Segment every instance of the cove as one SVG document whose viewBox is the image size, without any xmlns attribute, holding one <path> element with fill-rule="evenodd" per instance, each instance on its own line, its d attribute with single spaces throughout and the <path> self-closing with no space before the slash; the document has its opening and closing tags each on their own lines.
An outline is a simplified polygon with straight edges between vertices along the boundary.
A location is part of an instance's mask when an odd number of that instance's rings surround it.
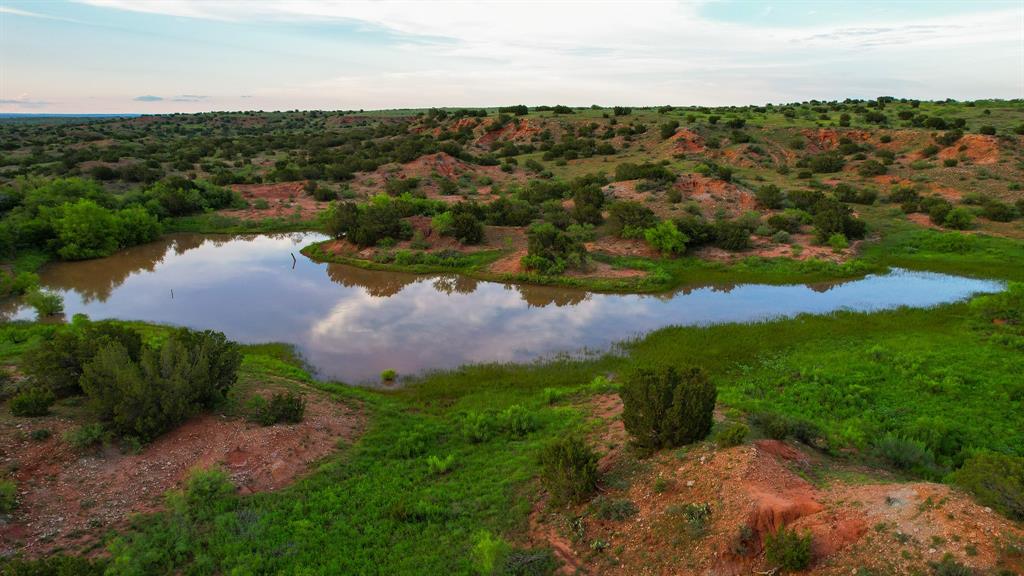
<svg viewBox="0 0 1024 576">
<path fill-rule="evenodd" d="M 839 310 L 874 311 L 904 306 L 927 307 L 962 300 L 975 293 L 1001 291 L 1002 283 L 941 274 L 898 269 L 852 281 L 810 285 L 721 285 L 686 289 L 655 295 L 601 294 L 575 289 L 481 281 L 459 275 L 423 275 L 365 270 L 347 265 L 315 263 L 298 253 L 302 246 L 325 238 L 313 232 L 277 235 L 173 235 L 96 260 L 50 264 L 41 271 L 41 285 L 64 295 L 66 315 L 84 313 L 95 319 L 139 320 L 222 331 L 231 339 L 247 343 L 276 341 L 293 344 L 320 377 L 355 383 L 372 383 L 384 368 L 406 375 L 480 362 L 523 362 L 558 353 L 607 349 L 612 343 L 666 326 L 756 321 L 805 313 L 826 313 Z M 32 319 L 35 312 L 12 301 L 0 313 L 8 319 Z"/>
</svg>

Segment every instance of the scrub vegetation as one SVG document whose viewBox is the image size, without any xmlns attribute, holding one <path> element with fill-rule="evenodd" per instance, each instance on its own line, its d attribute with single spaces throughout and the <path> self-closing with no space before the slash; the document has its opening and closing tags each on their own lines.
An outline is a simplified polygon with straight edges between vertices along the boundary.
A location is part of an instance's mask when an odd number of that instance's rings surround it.
<svg viewBox="0 0 1024 576">
<path fill-rule="evenodd" d="M 0 474 L 0 571 L 6 574 L 358 574 L 751 573 L 809 570 L 829 574 L 1015 574 L 1024 560 L 1024 271 L 1021 102 L 931 102 L 880 98 L 748 107 L 575 108 L 555 106 L 372 112 L 217 113 L 51 123 L 0 122 L 0 297 L 22 297 L 36 305 L 41 320 L 0 324 L 0 435 L 5 465 Z M 78 316 L 63 323 L 60 297 L 40 290 L 35 270 L 49 260 L 96 259 L 171 231 L 280 231 L 322 229 L 331 239 L 303 249 L 309 257 L 377 269 L 456 272 L 484 278 L 584 286 L 597 290 L 652 291 L 705 282 L 793 282 L 857 276 L 895 266 L 1008 280 L 1006 291 L 936 308 L 803 316 L 744 324 L 666 328 L 622 343 L 609 353 L 559 357 L 528 364 L 483 364 L 421 374 L 382 372 L 376 389 L 318 380 L 287 345 L 241 345 L 219 333 Z M 87 475 L 115 469 L 124 505 L 112 511 L 102 483 Z M 72 494 L 66 509 L 52 509 L 56 492 Z"/>
</svg>

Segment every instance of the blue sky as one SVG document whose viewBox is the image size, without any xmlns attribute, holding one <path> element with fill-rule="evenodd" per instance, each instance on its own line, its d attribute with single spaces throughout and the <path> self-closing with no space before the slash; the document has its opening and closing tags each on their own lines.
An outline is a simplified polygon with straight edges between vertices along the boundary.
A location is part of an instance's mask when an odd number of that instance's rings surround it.
<svg viewBox="0 0 1024 576">
<path fill-rule="evenodd" d="M 258 109 L 359 109 L 441 106 L 487 106 L 507 104 L 742 104 L 888 95 L 922 98 L 1024 98 L 1024 1 L 928 2 L 756 2 L 732 0 L 693 2 L 403 2 L 227 0 L 0 0 L 0 112 L 153 112 Z"/>
</svg>

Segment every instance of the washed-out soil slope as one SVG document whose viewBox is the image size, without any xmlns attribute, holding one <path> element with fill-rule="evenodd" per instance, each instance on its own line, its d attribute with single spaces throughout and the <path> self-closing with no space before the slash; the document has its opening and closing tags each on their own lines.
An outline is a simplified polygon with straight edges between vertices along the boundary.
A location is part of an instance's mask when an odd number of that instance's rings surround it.
<svg viewBox="0 0 1024 576">
<path fill-rule="evenodd" d="M 241 494 L 279 490 L 307 471 L 311 464 L 333 452 L 342 443 L 351 443 L 364 429 L 365 417 L 361 409 L 308 393 L 305 417 L 301 423 L 263 426 L 242 419 L 209 413 L 193 418 L 134 453 L 111 446 L 85 453 L 76 452 L 61 436 L 78 424 L 65 414 L 32 419 L 6 419 L 0 423 L 0 462 L 12 472 L 18 487 L 18 507 L 9 517 L 0 519 L 0 556 L 18 552 L 32 556 L 63 550 L 87 552 L 99 545 L 98 539 L 107 529 L 122 527 L 130 515 L 161 510 L 166 492 L 179 487 L 193 469 L 219 467 L 227 472 Z M 40 442 L 29 438 L 30 431 L 48 429 L 51 437 Z"/>
<path fill-rule="evenodd" d="M 597 396 L 589 407 L 596 423 L 591 442 L 604 453 L 599 465 L 603 478 L 600 497 L 613 500 L 627 499 L 636 506 L 636 514 L 624 520 L 599 519 L 587 505 L 554 511 L 539 500 L 529 521 L 532 544 L 549 546 L 563 564 L 563 574 L 701 574 L 721 576 L 777 573 L 762 551 L 765 535 L 783 526 L 812 533 L 813 562 L 806 574 L 848 575 L 863 567 L 875 574 L 924 574 L 947 554 L 973 569 L 1009 568 L 1020 571 L 1022 559 L 1005 556 L 1002 546 L 1008 539 L 1024 537 L 1022 528 L 946 485 L 924 482 L 903 482 L 879 471 L 833 461 L 805 446 L 773 440 L 761 440 L 722 450 L 708 442 L 638 460 L 628 447 L 628 436 L 621 420 L 621 402 L 617 395 Z M 712 511 L 701 535 L 690 532 L 680 509 L 688 504 L 708 504 Z M 749 537 L 738 547 L 741 526 L 749 529 Z"/>
</svg>

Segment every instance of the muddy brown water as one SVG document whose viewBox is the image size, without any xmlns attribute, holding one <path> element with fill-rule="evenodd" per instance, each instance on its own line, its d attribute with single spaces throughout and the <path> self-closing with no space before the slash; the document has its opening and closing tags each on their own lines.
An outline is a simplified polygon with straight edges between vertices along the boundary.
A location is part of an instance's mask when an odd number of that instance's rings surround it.
<svg viewBox="0 0 1024 576">
<path fill-rule="evenodd" d="M 63 294 L 67 316 L 83 312 L 93 318 L 139 320 L 223 331 L 228 337 L 246 343 L 275 341 L 293 344 L 320 376 L 355 383 L 374 382 L 383 369 L 393 369 L 404 375 L 480 362 L 522 362 L 557 353 L 606 349 L 615 342 L 665 326 L 741 322 L 806 313 L 825 313 L 842 309 L 865 311 L 907 306 L 926 307 L 968 298 L 971 294 L 1002 290 L 1001 283 L 932 273 L 898 270 L 847 282 L 813 285 L 740 285 L 691 288 L 658 295 L 595 294 L 582 290 L 480 281 L 457 275 L 420 275 L 365 270 L 349 266 L 313 262 L 298 253 L 302 246 L 325 238 L 312 232 L 280 235 L 170 235 L 157 242 L 128 249 L 105 259 L 49 265 L 40 272 L 42 285 Z M 0 312 L 10 319 L 32 319 L 34 312 L 11 302 Z"/>
</svg>

